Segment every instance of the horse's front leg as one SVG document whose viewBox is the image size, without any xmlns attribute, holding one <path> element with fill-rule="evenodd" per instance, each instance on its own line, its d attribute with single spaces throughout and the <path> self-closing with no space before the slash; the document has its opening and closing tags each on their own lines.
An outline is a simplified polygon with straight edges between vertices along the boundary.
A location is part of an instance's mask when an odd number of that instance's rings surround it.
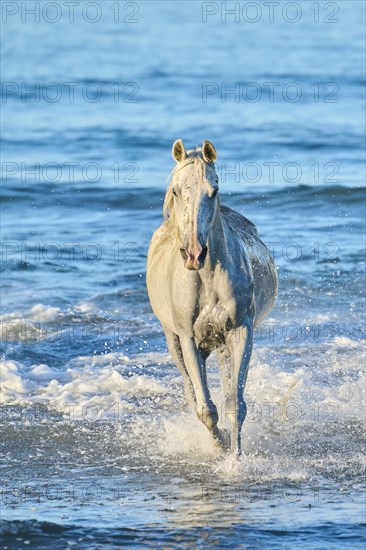
<svg viewBox="0 0 366 550">
<path fill-rule="evenodd" d="M 253 328 L 252 319 L 248 319 L 245 325 L 236 329 L 230 331 L 227 337 L 226 342 L 230 351 L 231 359 L 231 385 L 230 392 L 226 401 L 226 414 L 232 426 L 231 437 L 231 449 L 239 455 L 241 454 L 241 430 L 246 414 L 246 406 L 244 398 L 244 390 L 247 377 L 253 342 Z"/>
<path fill-rule="evenodd" d="M 217 426 L 218 420 L 218 414 L 217 409 L 211 398 L 207 383 L 205 361 L 196 345 L 193 337 L 185 336 L 180 336 L 180 343 L 183 355 L 185 365 L 192 383 L 196 400 L 196 413 L 201 422 L 205 424 L 212 434 L 216 443 L 223 447 L 223 440 L 221 434 Z"/>
<path fill-rule="evenodd" d="M 188 402 L 192 409 L 196 409 L 196 399 L 192 382 L 184 362 L 179 336 L 163 326 L 168 348 L 174 362 L 177 367 L 181 373 L 183 377 L 184 384 L 186 397 Z"/>
</svg>

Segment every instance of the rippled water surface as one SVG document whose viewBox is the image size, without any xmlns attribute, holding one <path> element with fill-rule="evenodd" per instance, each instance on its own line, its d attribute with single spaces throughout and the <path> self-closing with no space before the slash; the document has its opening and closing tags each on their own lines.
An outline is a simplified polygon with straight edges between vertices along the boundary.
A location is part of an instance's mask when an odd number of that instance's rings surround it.
<svg viewBox="0 0 366 550">
<path fill-rule="evenodd" d="M 120 2 L 120 21 L 110 1 L 100 2 L 101 20 L 91 24 L 75 7 L 75 23 L 70 23 L 62 2 L 59 22 L 21 20 L 21 11 L 2 22 L 3 86 L 2 279 L 2 542 L 4 547 L 105 548 L 359 548 L 364 548 L 363 480 L 364 426 L 364 241 L 364 167 L 364 88 L 362 65 L 364 53 L 364 4 L 357 1 L 336 1 L 337 13 L 319 1 L 319 23 L 315 22 L 314 2 L 301 2 L 301 19 L 290 24 L 280 10 L 271 23 L 261 2 L 262 15 L 256 23 L 221 15 L 221 3 L 210 3 L 218 12 L 204 19 L 202 2 Z M 172 164 L 170 144 L 180 136 L 190 147 L 210 138 L 217 148 L 222 202 L 251 218 L 274 254 L 279 270 L 279 299 L 274 309 L 257 333 L 247 388 L 248 415 L 243 430 L 244 455 L 241 460 L 215 451 L 208 433 L 186 406 L 180 375 L 169 357 L 161 328 L 150 308 L 145 285 L 145 262 L 150 236 L 162 219 L 162 201 Z M 208 363 L 213 397 L 225 424 L 217 362 L 213 356 Z M 238 82 L 240 97 L 226 93 Z M 29 93 L 39 83 L 39 96 Z"/>
</svg>

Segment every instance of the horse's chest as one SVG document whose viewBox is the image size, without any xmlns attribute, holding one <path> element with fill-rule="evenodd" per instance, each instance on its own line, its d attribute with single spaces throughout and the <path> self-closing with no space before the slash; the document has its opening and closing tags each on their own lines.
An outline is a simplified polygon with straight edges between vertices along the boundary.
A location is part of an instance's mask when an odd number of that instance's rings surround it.
<svg viewBox="0 0 366 550">
<path fill-rule="evenodd" d="M 199 347 L 202 349 L 212 350 L 220 346 L 224 343 L 227 331 L 233 326 L 233 312 L 231 312 L 229 307 L 218 301 L 215 303 L 208 303 L 201 309 L 193 327 L 195 339 Z"/>
</svg>

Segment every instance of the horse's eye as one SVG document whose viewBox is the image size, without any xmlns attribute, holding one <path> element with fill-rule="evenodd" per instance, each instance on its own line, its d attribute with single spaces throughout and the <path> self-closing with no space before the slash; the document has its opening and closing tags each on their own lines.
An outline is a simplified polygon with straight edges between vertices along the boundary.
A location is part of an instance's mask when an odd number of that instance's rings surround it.
<svg viewBox="0 0 366 550">
<path fill-rule="evenodd" d="M 175 197 L 177 197 L 177 191 L 176 193 L 175 189 L 173 189 L 172 192 Z"/>
</svg>

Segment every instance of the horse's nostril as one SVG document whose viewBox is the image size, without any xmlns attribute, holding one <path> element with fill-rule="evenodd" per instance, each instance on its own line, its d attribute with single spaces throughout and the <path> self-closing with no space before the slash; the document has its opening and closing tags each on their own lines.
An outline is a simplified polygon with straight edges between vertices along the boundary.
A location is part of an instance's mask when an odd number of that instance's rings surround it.
<svg viewBox="0 0 366 550">
<path fill-rule="evenodd" d="M 185 248 L 180 248 L 180 252 L 183 259 L 186 260 L 187 260 L 188 257 L 187 252 Z"/>
<path fill-rule="evenodd" d="M 200 262 L 204 262 L 207 254 L 207 246 L 204 246 L 202 249 L 202 250 L 198 258 L 198 259 Z"/>
</svg>

